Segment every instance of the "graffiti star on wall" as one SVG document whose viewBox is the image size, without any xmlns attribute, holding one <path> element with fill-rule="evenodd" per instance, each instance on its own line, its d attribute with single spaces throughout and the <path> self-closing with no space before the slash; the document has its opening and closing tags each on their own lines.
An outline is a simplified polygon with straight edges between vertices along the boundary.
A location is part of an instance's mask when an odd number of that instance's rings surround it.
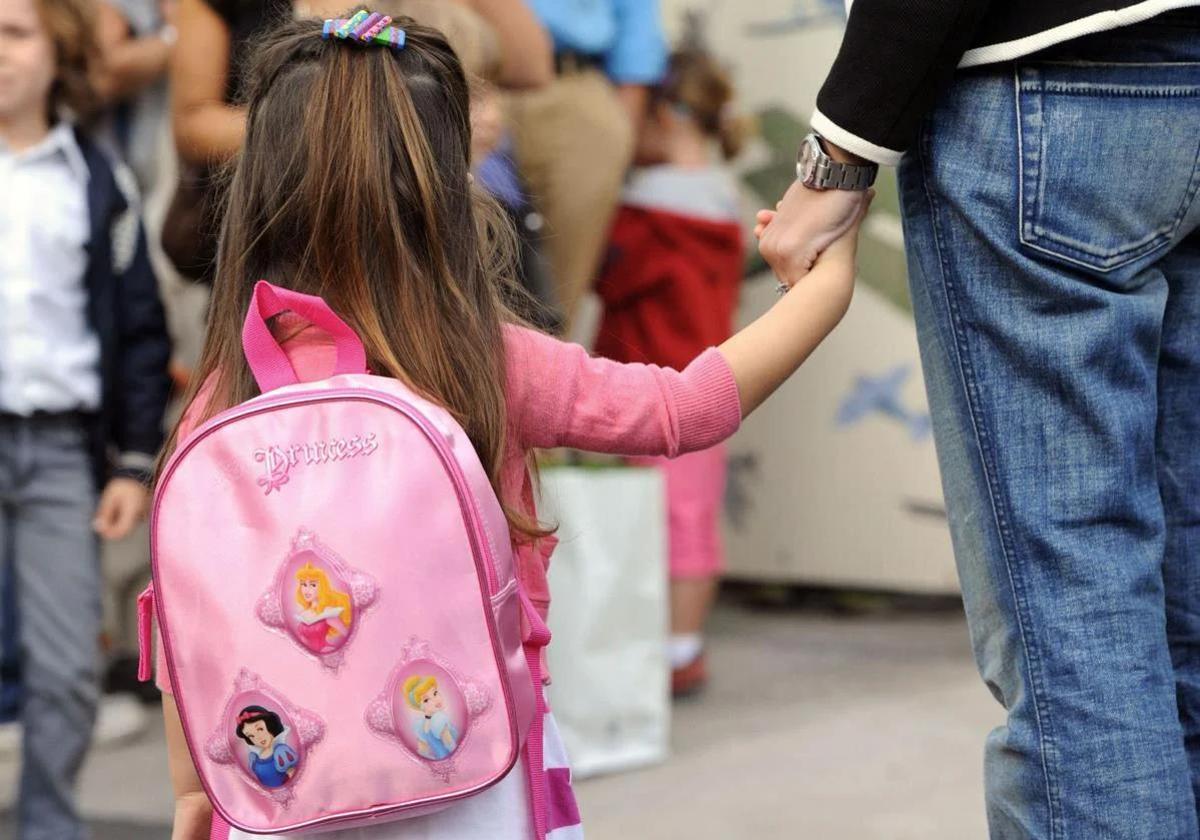
<svg viewBox="0 0 1200 840">
<path fill-rule="evenodd" d="M 859 376 L 853 389 L 840 405 L 837 415 L 837 425 L 843 428 L 858 424 L 871 415 L 880 414 L 905 424 L 914 442 L 924 440 L 931 435 L 931 420 L 927 413 L 910 411 L 905 407 L 901 392 L 912 373 L 912 367 L 904 363 L 877 377 Z"/>
</svg>

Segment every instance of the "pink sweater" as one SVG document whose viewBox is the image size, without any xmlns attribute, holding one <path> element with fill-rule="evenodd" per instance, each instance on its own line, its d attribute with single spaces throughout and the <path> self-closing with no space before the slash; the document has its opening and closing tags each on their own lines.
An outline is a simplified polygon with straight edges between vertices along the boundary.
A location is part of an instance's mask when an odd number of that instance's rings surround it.
<svg viewBox="0 0 1200 840">
<path fill-rule="evenodd" d="M 525 513 L 536 513 L 525 458 L 530 449 L 564 447 L 611 454 L 674 456 L 711 447 L 732 435 L 741 423 L 741 403 L 732 371 L 717 349 L 708 349 L 682 372 L 641 364 L 623 364 L 589 356 L 582 347 L 524 329 L 510 328 L 506 334 L 509 443 L 502 474 L 502 487 L 505 499 L 520 499 Z M 549 539 L 539 552 L 522 547 L 518 550 L 520 578 L 534 604 L 545 613 L 551 600 L 545 576 L 555 541 Z"/>
<path fill-rule="evenodd" d="M 589 356 L 583 348 L 524 328 L 508 327 L 505 333 L 507 372 L 508 442 L 501 472 L 502 493 L 508 503 L 531 515 L 537 514 L 525 458 L 531 449 L 565 447 L 610 454 L 674 456 L 707 448 L 727 439 L 739 428 L 741 417 L 740 397 L 730 368 L 719 351 L 710 348 L 682 372 L 642 364 L 623 364 Z M 333 369 L 336 356 L 332 340 L 320 330 L 308 326 L 283 344 L 298 378 L 309 381 L 325 378 Z M 551 602 L 546 573 L 555 542 L 552 538 L 537 546 L 518 546 L 518 575 L 527 593 L 544 616 Z M 190 407 L 180 425 L 180 443 L 195 429 L 194 412 Z M 159 653 L 159 686 L 167 690 L 165 665 Z M 283 317 L 276 328 L 289 332 L 298 324 Z M 203 403 L 204 391 L 195 402 Z"/>
</svg>

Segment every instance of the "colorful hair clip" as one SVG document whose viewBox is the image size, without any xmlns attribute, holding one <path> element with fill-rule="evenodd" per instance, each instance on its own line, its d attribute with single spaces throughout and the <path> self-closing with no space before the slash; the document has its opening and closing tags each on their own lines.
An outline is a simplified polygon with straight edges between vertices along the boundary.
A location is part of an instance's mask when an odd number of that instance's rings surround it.
<svg viewBox="0 0 1200 840">
<path fill-rule="evenodd" d="M 399 49 L 404 47 L 406 43 L 406 31 L 398 27 L 389 27 L 375 39 L 378 43 L 380 38 L 386 37 L 386 42 L 395 49 Z"/>
<path fill-rule="evenodd" d="M 395 49 L 403 48 L 406 42 L 406 32 L 402 28 L 390 26 L 393 18 L 387 15 L 361 10 L 349 19 L 330 19 L 323 21 L 322 38 L 326 40 L 332 37 L 342 40 L 352 40 L 358 43 L 389 46 Z"/>
<path fill-rule="evenodd" d="M 375 21 L 369 26 L 364 25 L 362 33 L 358 36 L 360 41 L 365 42 L 372 42 L 382 32 L 389 26 L 393 19 L 391 16 L 383 15 L 378 15 Z"/>
<path fill-rule="evenodd" d="M 373 27 L 378 20 L 382 19 L 383 15 L 377 12 L 372 12 L 353 28 L 351 35 L 355 40 L 363 41 L 368 40 L 363 37 L 368 30 Z"/>
<path fill-rule="evenodd" d="M 357 26 L 367 19 L 369 15 L 366 10 L 360 10 L 350 18 L 346 20 L 337 28 L 335 33 L 336 37 L 343 40 L 350 36 Z"/>
</svg>

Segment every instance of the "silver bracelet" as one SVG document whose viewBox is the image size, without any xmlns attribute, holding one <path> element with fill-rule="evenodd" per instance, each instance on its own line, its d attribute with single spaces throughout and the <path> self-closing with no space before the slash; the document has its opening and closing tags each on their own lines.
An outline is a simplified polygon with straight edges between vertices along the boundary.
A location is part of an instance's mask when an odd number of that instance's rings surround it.
<svg viewBox="0 0 1200 840">
<path fill-rule="evenodd" d="M 790 290 L 792 287 L 781 281 L 777 281 L 776 292 L 779 297 L 786 295 Z"/>
</svg>

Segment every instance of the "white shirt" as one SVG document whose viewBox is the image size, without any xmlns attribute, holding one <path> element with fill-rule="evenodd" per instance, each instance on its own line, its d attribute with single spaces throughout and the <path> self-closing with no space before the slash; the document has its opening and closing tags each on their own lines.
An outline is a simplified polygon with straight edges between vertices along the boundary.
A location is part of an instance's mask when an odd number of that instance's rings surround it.
<svg viewBox="0 0 1200 840">
<path fill-rule="evenodd" d="M 85 279 L 90 228 L 87 189 L 89 172 L 70 126 L 61 122 L 36 146 L 15 155 L 0 142 L 0 411 L 26 415 L 39 411 L 97 410 L 100 405 L 100 342 L 88 323 Z"/>
</svg>

